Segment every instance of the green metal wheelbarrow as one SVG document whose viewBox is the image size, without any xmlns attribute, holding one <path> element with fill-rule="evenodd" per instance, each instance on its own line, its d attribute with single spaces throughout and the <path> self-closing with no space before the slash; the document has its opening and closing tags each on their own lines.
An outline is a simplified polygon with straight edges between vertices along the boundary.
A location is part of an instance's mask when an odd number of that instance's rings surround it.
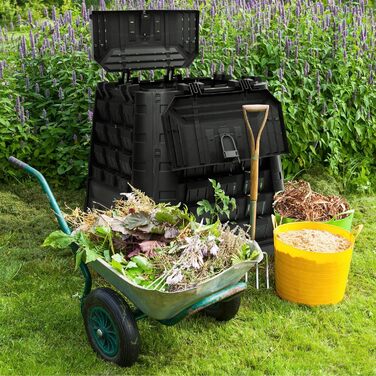
<svg viewBox="0 0 376 376">
<path fill-rule="evenodd" d="M 199 284 L 195 287 L 181 292 L 169 293 L 146 289 L 135 284 L 114 269 L 101 258 L 87 265 L 82 262 L 79 266 L 85 280 L 84 290 L 81 299 L 81 310 L 88 339 L 93 349 L 104 359 L 115 363 L 121 366 L 131 366 L 137 359 L 140 348 L 140 336 L 137 325 L 137 321 L 146 317 L 153 318 L 166 325 L 173 325 L 188 316 L 202 310 L 208 315 L 220 321 L 228 321 L 237 314 L 240 304 L 240 295 L 247 287 L 247 272 L 256 265 L 257 277 L 256 283 L 258 287 L 258 265 L 264 257 L 257 243 L 253 241 L 252 246 L 261 252 L 258 259 L 237 264 L 223 272 Z M 37 179 L 48 199 L 60 227 L 66 234 L 70 234 L 71 230 L 65 220 L 53 194 L 45 178 L 40 172 L 29 165 L 11 156 L 8 161 L 29 173 Z M 92 279 L 89 266 L 122 294 L 110 288 L 98 288 L 92 291 Z M 132 310 L 122 295 L 128 298 L 136 308 Z M 78 250 L 75 244 L 72 248 L 73 255 Z"/>
</svg>

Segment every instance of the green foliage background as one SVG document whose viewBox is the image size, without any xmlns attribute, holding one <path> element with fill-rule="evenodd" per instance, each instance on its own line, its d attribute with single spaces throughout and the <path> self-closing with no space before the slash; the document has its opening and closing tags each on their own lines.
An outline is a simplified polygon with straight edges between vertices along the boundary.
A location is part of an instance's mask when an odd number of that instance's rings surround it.
<svg viewBox="0 0 376 376">
<path fill-rule="evenodd" d="M 288 3 L 258 1 L 251 3 L 232 0 L 204 1 L 191 1 L 177 0 L 168 4 L 153 0 L 145 2 L 145 7 L 152 9 L 163 7 L 196 8 L 201 10 L 200 54 L 189 70 L 181 73 L 196 76 L 209 76 L 215 71 L 227 71 L 237 78 L 247 75 L 261 76 L 268 81 L 271 92 L 282 101 L 291 153 L 283 158 L 285 172 L 289 177 L 318 165 L 327 166 L 334 177 L 341 179 L 347 188 L 366 191 L 371 189 L 376 169 L 376 93 L 374 83 L 376 64 L 375 14 L 370 5 L 363 3 L 313 3 L 307 0 Z M 39 3 L 31 18 L 24 10 L 23 21 L 19 22 L 16 14 L 6 14 L 13 23 L 1 29 L 0 60 L 4 62 L 0 82 L 0 167 L 3 179 L 20 174 L 8 165 L 5 158 L 12 154 L 28 161 L 42 170 L 53 183 L 80 186 L 86 177 L 91 125 L 87 115 L 94 102 L 90 90 L 94 91 L 96 82 L 115 79 L 105 74 L 96 63 L 89 61 L 88 53 L 91 43 L 87 19 L 77 3 L 66 0 L 54 18 L 50 7 L 47 14 Z M 20 58 L 19 47 L 24 34 L 28 52 Z M 26 115 L 24 123 L 17 112 L 17 96 Z M 46 40 L 55 43 L 54 51 L 45 48 L 43 53 L 39 52 Z M 107 8 L 122 9 L 122 0 L 111 4 L 107 3 Z M 141 2 L 127 2 L 129 8 L 140 8 Z M 36 45 L 33 56 L 31 45 L 33 39 Z M 77 79 L 72 83 L 73 73 Z"/>
</svg>

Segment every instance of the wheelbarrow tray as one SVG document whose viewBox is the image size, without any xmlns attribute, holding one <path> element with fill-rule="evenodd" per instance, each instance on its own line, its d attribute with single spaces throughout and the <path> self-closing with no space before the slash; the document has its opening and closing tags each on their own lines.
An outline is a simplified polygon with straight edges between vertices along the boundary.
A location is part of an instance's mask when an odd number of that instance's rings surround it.
<svg viewBox="0 0 376 376">
<path fill-rule="evenodd" d="M 187 308 L 207 297 L 223 289 L 239 282 L 249 270 L 263 259 L 263 255 L 258 244 L 255 241 L 253 246 L 261 253 L 256 260 L 245 261 L 234 265 L 222 272 L 200 283 L 194 287 L 183 291 L 173 292 L 165 292 L 149 289 L 139 286 L 116 270 L 112 266 L 102 259 L 99 259 L 89 264 L 94 270 L 123 294 L 140 310 L 148 316 L 157 320 L 167 320 L 172 318 Z"/>
</svg>

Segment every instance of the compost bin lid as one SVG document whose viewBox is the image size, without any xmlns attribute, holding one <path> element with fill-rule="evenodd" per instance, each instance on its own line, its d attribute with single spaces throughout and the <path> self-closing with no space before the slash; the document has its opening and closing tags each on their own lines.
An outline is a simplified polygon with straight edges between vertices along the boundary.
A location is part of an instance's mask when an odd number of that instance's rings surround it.
<svg viewBox="0 0 376 376">
<path fill-rule="evenodd" d="M 260 150 L 260 157 L 267 157 L 288 153 L 288 147 L 281 104 L 267 89 L 250 91 L 238 91 L 212 94 L 206 93 L 199 95 L 178 96 L 173 99 L 168 108 L 162 116 L 167 146 L 170 157 L 172 170 L 174 171 L 213 165 L 221 165 L 226 162 L 233 161 L 250 161 L 250 149 L 249 138 L 242 114 L 242 105 L 249 104 L 270 104 L 270 109 L 267 124 L 261 137 Z M 250 113 L 249 118 L 252 126 L 260 126 L 263 113 Z"/>
<path fill-rule="evenodd" d="M 91 27 L 93 43 L 93 57 L 105 70 L 113 72 L 122 72 L 130 70 L 134 70 L 188 67 L 198 54 L 199 42 L 199 11 L 191 10 L 134 10 L 130 11 L 92 11 L 91 16 Z"/>
</svg>

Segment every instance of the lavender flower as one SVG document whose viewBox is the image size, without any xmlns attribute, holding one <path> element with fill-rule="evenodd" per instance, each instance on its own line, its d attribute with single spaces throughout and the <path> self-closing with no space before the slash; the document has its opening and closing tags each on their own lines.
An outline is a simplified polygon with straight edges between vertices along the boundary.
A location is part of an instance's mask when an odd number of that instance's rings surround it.
<svg viewBox="0 0 376 376">
<path fill-rule="evenodd" d="M 320 74 L 318 70 L 317 72 L 316 79 L 316 88 L 319 95 L 321 91 L 320 77 Z"/>
<path fill-rule="evenodd" d="M 21 38 L 20 49 L 20 54 L 21 58 L 27 57 L 26 56 L 27 52 L 26 41 L 25 37 L 23 34 Z"/>
<path fill-rule="evenodd" d="M 15 110 L 19 118 L 21 117 L 20 113 L 21 109 L 21 103 L 19 95 L 18 97 L 17 95 L 16 100 Z"/>
<path fill-rule="evenodd" d="M 22 125 L 26 124 L 25 123 L 25 111 L 23 106 L 20 106 L 19 117 L 20 120 Z"/>
<path fill-rule="evenodd" d="M 89 122 L 92 122 L 93 120 L 93 112 L 90 110 L 88 110 L 87 115 L 88 113 L 88 118 Z"/>
<path fill-rule="evenodd" d="M 38 83 L 35 83 L 35 93 L 38 94 L 40 93 L 40 87 Z"/>
<path fill-rule="evenodd" d="M 58 94 L 59 99 L 62 100 L 64 99 L 64 93 L 62 87 L 59 87 Z"/>
<path fill-rule="evenodd" d="M 331 69 L 330 68 L 327 72 L 327 73 L 326 77 L 327 81 L 331 81 L 332 79 L 333 74 L 332 73 Z"/>
<path fill-rule="evenodd" d="M 106 9 L 106 5 L 105 0 L 100 0 L 99 3 L 100 9 L 101 11 L 105 11 Z"/>
<path fill-rule="evenodd" d="M 310 70 L 310 66 L 308 62 L 306 61 L 305 60 L 304 71 L 304 75 L 307 76 L 309 75 Z"/>
<path fill-rule="evenodd" d="M 56 21 L 56 9 L 54 5 L 52 8 L 51 15 L 51 17 L 53 21 Z"/>
<path fill-rule="evenodd" d="M 211 72 L 211 76 L 215 76 L 214 75 L 216 72 L 216 66 L 214 62 L 213 63 L 212 61 L 210 70 Z"/>
<path fill-rule="evenodd" d="M 28 9 L 28 21 L 30 25 L 33 23 L 32 13 L 30 9 Z"/>
<path fill-rule="evenodd" d="M 228 73 L 231 78 L 232 78 L 234 73 L 234 69 L 233 64 L 230 64 L 228 68 Z"/>
<path fill-rule="evenodd" d="M 283 79 L 284 74 L 283 69 L 284 68 L 280 67 L 277 72 L 278 77 L 281 82 Z"/>
<path fill-rule="evenodd" d="M 74 87 L 77 83 L 77 79 L 75 70 L 73 70 L 72 73 L 72 84 Z"/>
<path fill-rule="evenodd" d="M 181 269 L 174 269 L 170 275 L 166 278 L 166 284 L 171 285 L 175 285 L 182 281 L 183 279 L 183 275 L 180 270 Z"/>
</svg>

